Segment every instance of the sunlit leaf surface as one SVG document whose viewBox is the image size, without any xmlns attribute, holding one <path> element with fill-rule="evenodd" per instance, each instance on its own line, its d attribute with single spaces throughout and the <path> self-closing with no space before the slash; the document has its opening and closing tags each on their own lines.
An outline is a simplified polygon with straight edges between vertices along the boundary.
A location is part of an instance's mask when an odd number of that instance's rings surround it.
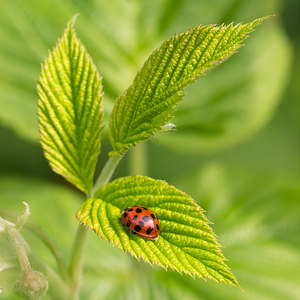
<svg viewBox="0 0 300 300">
<path fill-rule="evenodd" d="M 242 142 L 255 134 L 271 117 L 282 95 L 283 89 L 289 77 L 289 66 L 291 50 L 289 42 L 282 34 L 282 30 L 272 19 L 255 32 L 255 38 L 247 40 L 246 46 L 241 49 L 238 54 L 221 66 L 210 72 L 187 90 L 185 99 L 180 104 L 172 122 L 176 125 L 175 129 L 167 133 L 163 133 L 156 137 L 153 141 L 172 149 L 188 153 L 207 153 L 223 149 Z M 276 51 L 271 50 L 276 47 Z"/>
<path fill-rule="evenodd" d="M 81 43 L 76 36 L 73 27 L 73 22 L 70 22 L 62 37 L 55 48 L 50 54 L 42 68 L 41 76 L 38 83 L 39 101 L 39 121 L 41 136 L 41 142 L 46 156 L 53 170 L 64 177 L 84 192 L 89 193 L 93 183 L 93 177 L 98 156 L 100 152 L 100 140 L 102 125 L 102 98 L 101 89 L 102 89 L 100 77 L 89 55 Z"/>
<path fill-rule="evenodd" d="M 77 213 L 78 219 L 86 226 L 94 230 L 104 239 L 111 242 L 138 259 L 142 257 L 146 262 L 158 264 L 165 268 L 169 267 L 181 273 L 183 272 L 189 275 L 212 279 L 218 282 L 223 282 L 233 285 L 237 285 L 237 281 L 224 262 L 225 259 L 220 250 L 214 234 L 202 210 L 189 196 L 163 181 L 152 179 L 148 177 L 138 176 L 134 177 L 127 177 L 118 179 L 97 191 L 94 196 L 83 204 Z M 121 212 L 126 208 L 139 205 L 144 206 L 153 211 L 159 220 L 161 229 L 160 235 L 156 241 L 148 240 L 133 234 L 121 223 L 120 218 Z"/>
<path fill-rule="evenodd" d="M 250 23 L 224 26 L 216 26 L 212 25 L 196 27 L 185 33 L 181 33 L 166 41 L 151 55 L 137 75 L 132 84 L 116 101 L 110 120 L 110 138 L 114 149 L 114 153 L 122 154 L 129 148 L 138 143 L 146 140 L 169 121 L 176 106 L 183 96 L 182 91 L 191 83 L 204 74 L 208 70 L 224 60 L 234 53 L 252 30 L 256 26 L 262 22 L 265 18 L 261 18 Z"/>
</svg>

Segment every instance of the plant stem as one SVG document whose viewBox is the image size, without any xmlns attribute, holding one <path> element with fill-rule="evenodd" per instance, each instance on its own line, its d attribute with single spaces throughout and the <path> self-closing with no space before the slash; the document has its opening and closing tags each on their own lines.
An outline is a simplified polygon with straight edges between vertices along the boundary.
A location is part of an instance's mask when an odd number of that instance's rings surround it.
<svg viewBox="0 0 300 300">
<path fill-rule="evenodd" d="M 36 236 L 40 238 L 40 239 L 49 249 L 52 253 L 56 260 L 57 264 L 57 265 L 64 281 L 69 279 L 68 273 L 67 266 L 64 259 L 63 258 L 62 254 L 50 237 L 41 229 L 33 224 L 29 222 L 24 226 L 27 227 L 32 231 Z"/>
<path fill-rule="evenodd" d="M 37 266 L 39 270 L 41 270 L 46 274 L 48 278 L 52 283 L 55 288 L 50 288 L 52 294 L 55 294 L 55 299 L 66 299 L 67 295 L 69 295 L 69 281 L 64 280 L 49 266 L 43 262 L 39 260 L 32 250 L 27 245 L 19 231 L 14 224 L 0 217 L 0 225 L 5 225 L 4 228 L 8 236 L 8 238 L 12 247 L 15 251 L 17 255 L 22 273 L 23 278 L 29 274 L 36 271 L 32 270 L 30 261 L 33 261 L 33 264 Z M 58 250 L 45 233 L 40 229 L 38 235 L 42 235 L 45 240 L 49 241 L 49 248 L 54 247 L 58 252 Z M 1 210 L 0 209 L 1 215 L 7 215 L 16 218 L 16 214 Z M 26 221 L 25 227 L 30 228 L 39 229 L 38 227 L 32 224 L 29 226 L 30 221 Z M 67 279 L 70 277 L 67 273 Z M 30 255 L 31 260 L 28 259 Z M 27 246 L 27 252 L 25 249 Z"/>
<path fill-rule="evenodd" d="M 71 298 L 74 300 L 79 299 L 79 289 L 80 285 L 81 277 L 83 262 L 83 251 L 86 243 L 87 235 L 88 230 L 81 224 L 79 224 L 73 246 L 72 254 L 70 262 L 69 272 L 72 284 L 72 289 L 71 293 L 73 297 Z"/>
<path fill-rule="evenodd" d="M 73 246 L 72 252 L 69 269 L 70 279 L 71 277 L 72 288 L 71 293 L 72 295 L 71 300 L 79 300 L 79 291 L 82 271 L 83 261 L 83 251 L 86 243 L 87 237 L 88 229 L 81 224 L 79 225 Z M 93 188 L 90 196 L 93 197 L 94 193 L 102 186 L 108 183 L 113 173 L 119 162 L 123 156 L 114 156 L 110 157 L 96 181 L 96 182 Z"/>
<path fill-rule="evenodd" d="M 29 260 L 25 250 L 22 237 L 18 231 L 15 227 L 10 227 L 12 228 L 7 229 L 7 232 L 11 241 L 12 244 L 17 254 L 22 271 L 25 275 L 31 269 Z"/>
<path fill-rule="evenodd" d="M 129 167 L 129 171 L 130 175 L 134 176 L 135 175 L 147 175 L 148 171 L 147 158 L 147 144 L 145 143 L 140 143 L 130 150 L 130 154 L 129 158 L 130 160 Z"/>
<path fill-rule="evenodd" d="M 121 156 L 111 156 L 102 170 L 102 171 L 96 181 L 92 190 L 91 196 L 93 196 L 96 191 L 102 186 L 106 185 L 109 181 L 110 180 L 113 173 L 119 162 L 123 156 L 124 155 L 119 155 Z"/>
<path fill-rule="evenodd" d="M 62 276 L 63 280 L 68 280 L 69 278 L 68 270 L 65 262 L 63 258 L 62 254 L 56 245 L 48 235 L 40 228 L 30 221 L 27 221 L 24 226 L 26 228 L 36 235 L 49 249 L 52 253 L 56 260 L 57 264 Z M 17 215 L 18 214 L 14 213 L 0 209 L 0 215 L 2 215 L 6 217 L 10 217 L 16 219 Z"/>
<path fill-rule="evenodd" d="M 143 142 L 145 143 L 140 143 L 130 150 L 129 163 L 129 173 L 131 176 L 140 175 L 146 176 L 148 172 L 148 168 L 147 147 L 147 143 Z M 132 267 L 134 272 L 138 273 L 137 277 L 140 278 L 145 283 L 145 279 L 148 275 L 147 274 L 146 268 L 144 263 L 140 263 L 136 258 L 132 257 L 131 256 Z"/>
</svg>

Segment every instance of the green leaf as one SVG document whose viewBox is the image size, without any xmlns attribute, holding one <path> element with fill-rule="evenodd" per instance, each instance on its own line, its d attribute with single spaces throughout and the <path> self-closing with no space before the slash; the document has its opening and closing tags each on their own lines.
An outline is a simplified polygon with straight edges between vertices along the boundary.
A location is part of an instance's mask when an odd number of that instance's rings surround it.
<svg viewBox="0 0 300 300">
<path fill-rule="evenodd" d="M 200 76 L 204 75 L 206 71 L 235 53 L 250 32 L 266 18 L 260 18 L 250 23 L 224 26 L 218 26 L 210 25 L 193 28 L 185 33 L 181 33 L 166 41 L 151 55 L 137 75 L 132 85 L 117 100 L 112 113 L 110 121 L 110 137 L 114 150 L 112 154 L 122 154 L 129 148 L 138 143 L 146 140 L 170 120 L 171 115 L 182 96 L 182 92 L 184 88 L 195 80 Z"/>
<path fill-rule="evenodd" d="M 153 141 L 170 148 L 190 153 L 211 153 L 240 143 L 251 137 L 268 122 L 280 100 L 290 74 L 290 66 L 291 48 L 288 39 L 284 36 L 278 23 L 270 22 L 257 31 L 254 39 L 250 39 L 245 47 L 229 62 L 222 65 L 213 72 L 188 88 L 186 97 L 179 107 L 172 122 L 176 125 L 176 129 L 166 134 L 159 134 Z M 272 48 L 277 50 L 272 52 Z"/>
<path fill-rule="evenodd" d="M 36 90 L 34 84 L 40 73 L 40 64 L 57 38 L 57 34 L 65 23 L 75 11 L 80 11 L 80 24 L 77 28 L 78 33 L 100 71 L 103 78 L 103 89 L 106 97 L 103 101 L 105 114 L 104 119 L 105 124 L 104 131 L 108 131 L 108 122 L 115 98 L 128 87 L 135 75 L 136 65 L 141 66 L 153 49 L 174 32 L 182 32 L 187 28 L 194 26 L 201 20 L 202 24 L 221 23 L 234 21 L 251 20 L 252 16 L 264 15 L 271 12 L 280 15 L 279 8 L 275 0 L 270 2 L 255 0 L 250 3 L 242 2 L 237 5 L 235 0 L 220 0 L 212 2 L 195 1 L 191 0 L 182 1 L 182 6 L 175 16 L 173 6 L 169 17 L 175 17 L 163 33 L 157 26 L 161 25 L 166 3 L 171 1 L 146 2 L 138 1 L 127 3 L 114 0 L 108 6 L 106 2 L 95 2 L 90 1 L 82 3 L 71 1 L 66 2 L 56 1 L 46 1 L 45 5 L 37 1 L 24 1 L 20 3 L 16 1 L 0 1 L 0 17 L 1 21 L 0 32 L 0 67 L 1 71 L 0 82 L 0 122 L 3 126 L 11 128 L 21 138 L 34 143 L 39 141 L 36 113 Z M 285 83 L 281 78 L 288 78 L 284 64 L 291 58 L 291 51 L 282 60 L 279 56 L 276 64 L 270 62 L 267 66 L 274 78 L 278 76 L 275 83 L 270 76 L 267 81 L 269 88 L 269 96 L 276 87 L 282 91 Z M 289 46 L 288 41 L 283 40 L 285 32 L 279 22 L 268 22 L 268 26 L 263 26 L 251 41 L 247 41 L 247 46 L 242 49 L 241 54 L 248 50 L 250 42 L 257 42 L 257 34 L 261 34 L 265 27 L 279 27 L 278 33 L 280 46 L 276 43 L 275 47 L 281 54 L 282 47 Z M 204 99 L 202 86 L 206 87 L 207 78 L 211 78 L 216 71 L 206 78 L 202 78 L 195 86 L 199 87 L 200 92 L 198 104 Z M 260 105 L 273 107 L 273 101 L 262 98 L 259 106 L 249 105 L 254 110 L 260 111 Z M 178 138 L 183 129 L 181 121 L 175 134 Z M 227 64 L 231 65 L 237 62 L 239 54 Z M 60 11 L 59 16 L 53 17 L 52 11 Z M 183 105 L 194 100 L 190 98 L 183 102 L 179 107 Z M 247 62 L 239 60 L 240 66 Z M 272 72 L 274 67 L 278 68 L 277 72 Z M 191 95 L 191 91 L 186 91 L 187 95 Z M 256 44 L 255 52 L 260 47 Z M 267 44 L 266 49 L 272 50 Z M 118 80 L 114 79 L 118 73 Z M 248 61 L 253 60 L 249 56 Z"/>
<path fill-rule="evenodd" d="M 163 181 L 141 176 L 120 178 L 98 190 L 93 198 L 88 199 L 77 212 L 77 216 L 80 222 L 94 230 L 106 240 L 111 242 L 138 259 L 142 257 L 146 262 L 158 264 L 165 268 L 170 267 L 179 272 L 183 272 L 194 277 L 209 278 L 219 282 L 223 282 L 237 286 L 237 281 L 224 262 L 225 259 L 220 250 L 214 234 L 201 208 L 189 196 Z M 123 209 L 136 205 L 146 206 L 155 213 L 160 222 L 161 232 L 156 241 L 147 240 L 131 233 L 128 228 L 124 227 L 119 219 Z"/>
<path fill-rule="evenodd" d="M 81 190 L 87 193 L 91 190 L 95 168 L 100 149 L 100 140 L 102 125 L 102 96 L 101 92 L 102 88 L 100 76 L 97 71 L 89 55 L 82 44 L 76 36 L 73 27 L 73 22 L 70 22 L 67 27 L 62 37 L 55 48 L 46 60 L 44 64 L 38 86 L 39 96 L 39 120 L 40 124 L 41 140 L 45 155 L 54 171 L 63 176 Z"/>
</svg>

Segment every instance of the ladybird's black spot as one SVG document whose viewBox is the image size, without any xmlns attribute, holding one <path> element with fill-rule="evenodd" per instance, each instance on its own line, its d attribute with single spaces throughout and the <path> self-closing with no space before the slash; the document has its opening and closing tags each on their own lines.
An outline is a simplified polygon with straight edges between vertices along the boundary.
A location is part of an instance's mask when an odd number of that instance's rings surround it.
<svg viewBox="0 0 300 300">
<path fill-rule="evenodd" d="M 125 212 L 123 214 L 124 219 L 125 218 L 129 215 Z"/>
<path fill-rule="evenodd" d="M 149 227 L 146 232 L 148 235 L 153 231 L 153 227 Z"/>
<path fill-rule="evenodd" d="M 144 226 L 144 222 L 143 221 L 139 221 L 139 224 L 143 227 Z"/>
<path fill-rule="evenodd" d="M 145 207 L 141 207 L 145 210 L 147 210 L 149 209 Z"/>
<path fill-rule="evenodd" d="M 133 211 L 133 209 L 131 208 L 126 209 L 129 211 L 127 212 Z"/>
<path fill-rule="evenodd" d="M 154 220 L 156 218 L 154 214 L 151 214 L 152 219 Z"/>
<path fill-rule="evenodd" d="M 142 218 L 145 222 L 149 222 L 150 220 L 151 219 L 147 216 L 143 216 Z"/>
<path fill-rule="evenodd" d="M 138 217 L 138 215 L 135 215 L 133 218 L 133 220 L 136 220 Z"/>
<path fill-rule="evenodd" d="M 158 224 L 156 224 L 156 227 L 159 231 L 160 229 L 160 228 Z"/>
<path fill-rule="evenodd" d="M 134 228 L 135 231 L 138 232 L 141 230 L 141 226 L 137 225 L 135 225 Z"/>
<path fill-rule="evenodd" d="M 142 209 L 138 208 L 136 210 L 137 213 L 141 213 L 142 211 Z"/>
<path fill-rule="evenodd" d="M 127 225 L 128 228 L 131 224 L 130 220 L 128 220 L 126 225 Z"/>
</svg>

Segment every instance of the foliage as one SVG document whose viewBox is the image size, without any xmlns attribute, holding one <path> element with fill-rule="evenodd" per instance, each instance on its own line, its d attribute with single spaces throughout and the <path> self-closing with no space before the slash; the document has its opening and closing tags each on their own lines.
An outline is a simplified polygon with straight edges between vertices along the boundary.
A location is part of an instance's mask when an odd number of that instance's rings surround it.
<svg viewBox="0 0 300 300">
<path fill-rule="evenodd" d="M 255 32 L 255 39 L 249 39 L 246 46 L 231 60 L 223 64 L 186 90 L 186 100 L 180 104 L 173 120 L 176 129 L 167 134 L 161 134 L 152 141 L 171 149 L 175 149 L 181 152 L 191 154 L 216 152 L 240 143 L 250 138 L 271 118 L 281 96 L 282 88 L 286 83 L 289 77 L 290 63 L 290 47 L 287 39 L 282 34 L 282 30 L 279 25 L 269 21 Z M 272 44 L 276 51 L 268 46 Z"/>
<path fill-rule="evenodd" d="M 150 5 L 146 1 L 134 2 L 126 0 L 121 3 L 117 0 L 111 1 L 109 7 L 105 1 L 88 1 L 83 4 L 79 1 L 68 0 L 64 3 L 56 0 L 42 4 L 37 0 L 29 2 L 12 1 L 0 2 L 1 20 L 0 34 L 1 38 L 0 51 L 3 75 L 0 79 L 0 99 L 1 103 L 0 120 L 4 125 L 14 130 L 23 138 L 38 143 L 38 135 L 36 115 L 36 92 L 31 83 L 39 77 L 40 63 L 47 53 L 47 49 L 52 48 L 62 28 L 70 17 L 79 11 L 80 15 L 78 22 L 79 34 L 93 58 L 103 77 L 105 97 L 104 101 L 105 119 L 104 130 L 108 130 L 108 118 L 112 109 L 114 99 L 127 88 L 138 69 L 154 48 L 174 32 L 185 31 L 201 21 L 202 24 L 228 23 L 253 19 L 258 16 L 277 13 L 278 9 L 278 0 L 244 2 L 238 3 L 234 0 L 211 2 L 180 1 L 175 5 L 172 0 L 156 1 Z M 168 147 L 193 152 L 216 150 L 239 143 L 258 131 L 268 120 L 277 104 L 286 83 L 291 52 L 288 40 L 277 21 L 272 21 L 262 27 L 256 34 L 256 38 L 248 41 L 246 47 L 228 63 L 224 64 L 200 80 L 197 84 L 187 90 L 187 100 L 180 104 L 174 121 L 179 130 L 152 141 Z M 201 124 L 195 116 L 201 115 Z M 277 50 L 272 52 L 271 43 Z"/>
<path fill-rule="evenodd" d="M 181 33 L 166 41 L 151 55 L 137 75 L 132 85 L 116 100 L 110 121 L 110 139 L 114 148 L 114 153 L 121 154 L 131 147 L 138 143 L 146 140 L 169 121 L 176 106 L 181 99 L 183 89 L 211 68 L 223 61 L 235 52 L 241 45 L 248 33 L 252 31 L 254 27 L 261 23 L 266 18 L 261 18 L 245 25 L 239 24 L 234 26 L 233 24 L 226 26 L 200 26 L 185 33 Z"/>
<path fill-rule="evenodd" d="M 224 263 L 224 258 L 220 251 L 214 235 L 203 212 L 188 195 L 162 181 L 140 176 L 119 178 L 118 179 L 98 190 L 92 198 L 86 201 L 77 213 L 79 219 L 84 225 L 93 229 L 106 240 L 111 242 L 124 251 L 128 251 L 133 256 L 138 259 L 141 257 L 151 264 L 155 263 L 165 268 L 170 267 L 174 270 L 194 276 L 213 279 L 219 282 L 225 282 L 237 286 L 237 282 Z M 119 218 L 123 209 L 141 204 L 154 212 L 160 222 L 161 232 L 157 241 L 146 240 L 138 236 L 132 235 L 121 223 Z"/>
<path fill-rule="evenodd" d="M 0 135 L 3 141 L 0 151 L 1 158 L 0 197 L 1 205 L 0 216 L 16 225 L 22 201 L 29 202 L 32 214 L 22 230 L 18 228 L 26 243 L 26 250 L 32 267 L 45 275 L 50 283 L 46 299 L 75 299 L 82 265 L 72 266 L 75 260 L 81 261 L 80 253 L 70 252 L 73 237 L 77 224 L 74 214 L 78 207 L 87 208 L 89 203 L 105 204 L 114 221 L 105 223 L 104 229 L 110 239 L 123 249 L 136 250 L 139 244 L 157 244 L 166 239 L 167 230 L 172 229 L 160 213 L 161 207 L 151 206 L 150 195 L 158 191 L 159 205 L 165 205 L 160 194 L 169 189 L 189 201 L 193 198 L 207 211 L 207 215 L 215 224 L 209 223 L 209 233 L 216 232 L 220 243 L 226 247 L 222 250 L 245 292 L 209 281 L 194 280 L 189 276 L 137 261 L 90 232 L 84 231 L 88 236 L 80 298 L 87 299 L 199 299 L 224 299 L 224 295 L 232 299 L 291 300 L 299 299 L 299 183 L 299 111 L 296 106 L 300 91 L 297 80 L 299 71 L 299 55 L 290 69 L 291 46 L 297 50 L 296 31 L 297 23 L 288 12 L 297 11 L 281 0 L 243 2 L 232 0 L 205 2 L 164 0 L 151 2 L 143 1 L 75 1 L 12 1 L 0 2 L 0 65 L 2 72 L 0 79 Z M 176 130 L 167 131 L 173 126 L 169 122 L 153 128 L 147 124 L 137 140 L 135 135 L 129 144 L 115 146 L 113 154 L 92 189 L 95 166 L 100 147 L 100 134 L 103 126 L 101 169 L 108 149 L 109 116 L 113 108 L 113 102 L 131 83 L 135 73 L 156 46 L 176 32 L 184 32 L 195 24 L 236 23 L 275 13 L 277 17 L 263 25 L 235 56 L 186 89 L 186 98 L 176 109 L 173 121 Z M 102 89 L 100 78 L 84 47 L 78 46 L 90 64 L 97 79 L 98 94 L 92 104 L 98 107 L 98 121 L 85 124 L 70 119 L 72 126 L 66 127 L 64 109 L 72 107 L 73 113 L 77 112 L 75 97 L 69 106 L 61 105 L 58 120 L 50 118 L 53 114 L 43 117 L 56 122 L 41 131 L 54 130 L 56 125 L 72 133 L 75 126 L 83 136 L 62 135 L 52 140 L 51 148 L 47 148 L 52 167 L 60 163 L 57 172 L 90 196 L 90 200 L 82 204 L 83 197 L 69 189 L 60 178 L 50 174 L 37 144 L 38 136 L 36 117 L 36 94 L 33 83 L 40 73 L 40 64 L 70 17 L 79 11 L 81 15 L 77 23 L 78 34 L 101 72 L 105 96 L 102 109 Z M 165 227 L 156 242 L 144 240 L 130 234 L 118 220 L 122 208 L 113 196 L 120 192 L 115 184 L 121 184 L 125 180 L 124 192 L 133 192 L 132 196 L 120 199 L 126 206 L 138 199 L 140 189 L 132 187 L 130 182 L 151 181 L 155 188 L 143 197 L 151 209 L 155 210 Z M 19 263 L 8 247 L 5 233 L 7 229 L 0 224 L 0 290 L 2 299 L 20 299 L 12 295 L 13 283 L 20 279 Z M 147 139 L 162 128 L 164 130 L 148 143 L 133 148 L 117 170 L 118 177 L 130 174 L 149 175 L 154 178 L 163 178 L 178 188 L 159 180 L 137 176 L 118 179 L 106 185 L 122 155 L 133 144 Z M 73 142 L 87 136 L 84 127 L 88 124 L 95 142 L 84 144 Z M 73 155 L 68 143 L 70 137 L 79 160 L 66 163 L 65 159 Z M 274 114 L 282 92 L 288 86 L 280 112 Z M 68 39 L 81 46 L 70 23 Z M 46 105 L 57 98 L 60 102 L 68 95 L 63 92 L 57 97 L 43 100 Z M 50 55 L 56 63 L 61 63 L 55 48 Z M 65 142 L 68 147 L 53 148 L 56 141 Z M 90 156 L 83 157 L 84 146 L 90 146 Z M 256 133 L 273 117 L 267 128 L 249 140 Z M 174 219 L 176 209 L 174 205 L 168 213 Z M 219 150 L 232 145 L 240 145 L 228 151 Z M 145 149 L 149 155 L 149 170 L 144 168 L 147 164 Z M 99 233 L 97 222 L 90 225 Z M 129 242 L 124 247 L 121 242 L 127 238 Z M 200 156 L 199 152 L 206 152 L 208 156 Z M 86 213 L 85 220 L 92 222 Z M 55 83 L 59 77 L 50 78 Z M 294 37 L 294 45 L 288 40 Z M 82 103 L 89 98 L 81 97 Z M 99 226 L 104 225 L 100 217 Z M 185 190 L 191 197 L 180 191 Z M 220 151 L 212 155 L 212 150 Z M 10 128 L 19 134 L 14 135 Z"/>
<path fill-rule="evenodd" d="M 92 192 L 93 198 L 87 200 L 78 213 L 79 220 L 125 251 L 128 251 L 137 258 L 141 257 L 151 263 L 155 263 L 192 275 L 237 285 L 237 281 L 227 267 L 206 219 L 192 199 L 175 188 L 160 181 L 155 181 L 146 177 L 130 177 L 115 181 L 94 192 L 97 185 L 105 185 L 119 160 L 110 160 L 100 176 Z M 53 170 L 62 175 L 76 186 L 87 194 L 91 193 L 93 176 L 100 145 L 100 135 L 102 122 L 101 97 L 101 86 L 100 77 L 94 67 L 90 58 L 75 35 L 71 21 L 56 48 L 51 52 L 44 65 L 38 87 L 39 93 L 39 116 L 41 135 L 41 142 L 46 156 Z M 175 105 L 181 97 L 181 90 L 211 67 L 221 62 L 238 49 L 248 33 L 265 19 L 261 18 L 245 25 L 213 26 L 200 26 L 166 41 L 160 48 L 151 55 L 124 96 L 118 98 L 111 116 L 110 129 L 110 137 L 115 151 L 114 155 L 123 155 L 126 150 L 137 143 L 145 140 L 159 128 L 167 123 Z M 153 210 L 162 222 L 162 229 L 158 242 L 147 241 L 137 236 L 128 235 L 118 219 L 123 209 L 133 205 L 144 205 Z M 73 259 L 71 263 L 71 270 L 76 269 L 79 259 Z M 77 251 L 74 247 L 74 257 L 77 257 Z M 71 273 L 71 277 L 78 275 Z"/>
<path fill-rule="evenodd" d="M 177 176 L 176 182 L 202 203 L 208 212 L 209 218 L 214 220 L 219 239 L 226 246 L 225 251 L 244 291 L 208 282 L 202 282 L 174 272 L 166 272 L 161 268 L 149 266 L 141 262 L 134 263 L 132 259 L 91 232 L 86 253 L 85 273 L 81 295 L 83 299 L 122 299 L 122 295 L 132 295 L 132 299 L 137 300 L 143 295 L 149 300 L 152 292 L 152 297 L 164 297 L 164 299 L 199 299 L 223 299 L 225 293 L 235 300 L 256 298 L 261 299 L 292 300 L 299 299 L 299 249 L 300 244 L 299 235 L 300 226 L 298 217 L 300 210 L 299 196 L 300 186 L 289 180 L 284 181 L 273 174 L 266 174 L 259 179 L 253 172 L 245 174 L 239 170 L 216 162 L 203 166 L 188 177 Z M 4 211 L 23 210 L 21 202 L 28 199 L 32 210 L 31 222 L 38 224 L 51 236 L 62 251 L 64 257 L 69 258 L 69 246 L 73 237 L 68 233 L 76 231 L 76 220 L 70 211 L 75 211 L 82 200 L 76 193 L 65 187 L 35 178 L 30 179 L 25 177 L 14 178 L 9 177 L 0 179 L 1 201 L 1 216 Z M 38 256 L 55 269 L 55 264 L 49 255 L 49 250 L 41 246 L 41 242 L 33 235 L 30 227 L 26 226 L 23 233 L 26 240 Z M 16 267 L 0 271 L 0 279 L 4 299 L 14 299 L 9 295 L 16 272 Z M 2 236 L 0 240 L 1 254 L 9 256 L 9 250 L 5 245 L 6 241 Z M 48 226 L 48 218 L 61 226 Z M 60 299 L 50 285 L 50 293 Z M 228 178 L 239 178 L 238 182 L 233 182 Z M 249 209 L 255 205 L 255 210 Z M 16 262 L 11 260 L 14 267 Z"/>
<path fill-rule="evenodd" d="M 77 38 L 73 29 L 73 22 L 70 22 L 61 39 L 46 61 L 42 69 L 42 73 L 38 83 L 39 99 L 39 120 L 41 136 L 41 142 L 46 156 L 53 170 L 64 177 L 84 192 L 89 193 L 92 187 L 94 173 L 98 156 L 100 151 L 100 141 L 102 118 L 102 98 L 101 91 L 102 89 L 100 77 L 88 54 L 81 43 Z"/>
</svg>

